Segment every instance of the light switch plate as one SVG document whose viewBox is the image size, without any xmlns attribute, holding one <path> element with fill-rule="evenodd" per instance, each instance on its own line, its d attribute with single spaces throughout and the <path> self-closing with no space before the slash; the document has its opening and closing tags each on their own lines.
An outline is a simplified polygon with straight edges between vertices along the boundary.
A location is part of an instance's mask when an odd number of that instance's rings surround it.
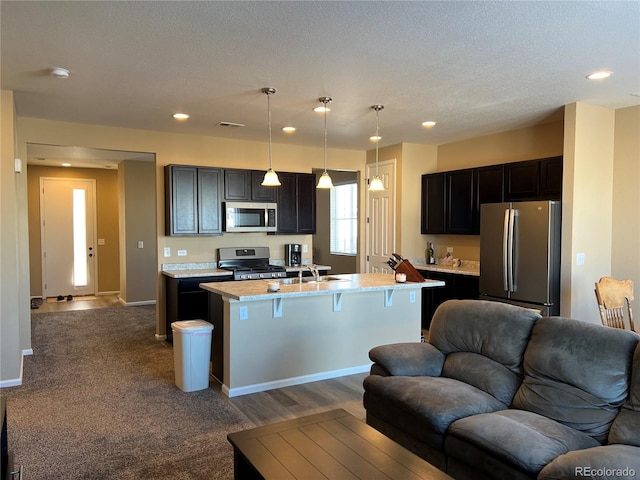
<svg viewBox="0 0 640 480">
<path fill-rule="evenodd" d="M 171 248 L 169 247 L 164 247 L 164 257 L 170 257 L 171 255 Z"/>
</svg>

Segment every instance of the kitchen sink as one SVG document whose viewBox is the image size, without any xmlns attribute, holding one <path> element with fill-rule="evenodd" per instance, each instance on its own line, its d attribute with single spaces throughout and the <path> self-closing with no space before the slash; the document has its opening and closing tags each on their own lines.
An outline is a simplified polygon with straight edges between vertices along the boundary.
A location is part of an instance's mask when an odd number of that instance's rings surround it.
<svg viewBox="0 0 640 480">
<path fill-rule="evenodd" d="M 321 276 L 317 279 L 313 277 L 302 277 L 302 283 L 318 283 L 338 281 L 345 281 L 347 280 L 339 277 L 329 276 Z M 278 280 L 282 284 L 300 284 L 300 279 L 296 277 L 291 278 L 286 278 Z"/>
</svg>

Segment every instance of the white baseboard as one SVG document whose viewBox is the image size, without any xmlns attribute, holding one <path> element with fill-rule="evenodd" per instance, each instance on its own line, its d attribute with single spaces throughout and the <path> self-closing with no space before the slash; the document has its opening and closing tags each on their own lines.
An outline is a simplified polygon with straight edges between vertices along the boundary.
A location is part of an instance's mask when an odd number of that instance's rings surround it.
<svg viewBox="0 0 640 480">
<path fill-rule="evenodd" d="M 256 384 L 240 387 L 230 389 L 227 385 L 222 384 L 222 391 L 228 398 L 259 392 L 296 385 L 345 376 L 360 373 L 370 372 L 371 364 L 365 365 L 307 375 Z"/>
<path fill-rule="evenodd" d="M 167 337 L 168 336 L 164 335 L 155 334 L 155 339 L 159 341 L 163 341 L 167 339 Z"/>
<path fill-rule="evenodd" d="M 120 291 L 103 291 L 95 293 L 95 296 L 99 296 L 114 295 L 119 295 L 120 293 Z"/>
<path fill-rule="evenodd" d="M 126 302 L 120 297 L 119 296 L 119 301 L 125 306 L 139 306 L 150 305 L 154 305 L 156 304 L 156 300 L 139 301 L 133 302 Z"/>
<path fill-rule="evenodd" d="M 5 388 L 10 387 L 21 386 L 22 384 L 23 373 L 24 363 L 24 352 L 23 350 L 23 355 L 21 356 L 20 369 L 20 373 L 18 378 L 14 379 L 4 380 L 0 381 L 0 388 Z"/>
<path fill-rule="evenodd" d="M 30 348 L 22 351 L 23 356 L 29 356 L 33 355 L 33 350 Z"/>
</svg>

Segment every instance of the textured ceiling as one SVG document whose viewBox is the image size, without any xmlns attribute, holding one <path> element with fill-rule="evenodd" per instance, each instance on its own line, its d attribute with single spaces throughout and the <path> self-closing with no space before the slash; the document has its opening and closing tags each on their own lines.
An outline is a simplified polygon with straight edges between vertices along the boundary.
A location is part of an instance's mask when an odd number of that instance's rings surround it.
<svg viewBox="0 0 640 480">
<path fill-rule="evenodd" d="M 329 148 L 372 149 L 368 137 L 375 132 L 375 114 L 369 106 L 384 104 L 380 117 L 381 146 L 403 142 L 440 144 L 522 127 L 558 118 L 563 105 L 579 101 L 614 108 L 640 104 L 640 2 L 526 1 L 300 2 L 144 1 L 102 2 L 1 1 L 1 86 L 14 92 L 18 115 L 74 122 L 266 141 L 267 101 L 260 88 L 274 86 L 278 92 L 271 98 L 274 142 L 322 146 L 322 115 L 312 112 L 321 95 L 334 97 L 327 123 Z M 597 82 L 585 80 L 585 75 L 599 68 L 614 71 L 612 78 Z M 48 75 L 49 67 L 62 66 L 72 71 L 69 79 L 59 80 Z M 189 121 L 178 123 L 170 117 L 177 110 L 191 114 Z M 279 128 L 290 123 L 298 128 L 296 134 L 286 135 Z M 222 121 L 246 124 L 242 129 L 216 126 Z M 439 122 L 432 130 L 420 126 L 425 119 Z"/>
</svg>

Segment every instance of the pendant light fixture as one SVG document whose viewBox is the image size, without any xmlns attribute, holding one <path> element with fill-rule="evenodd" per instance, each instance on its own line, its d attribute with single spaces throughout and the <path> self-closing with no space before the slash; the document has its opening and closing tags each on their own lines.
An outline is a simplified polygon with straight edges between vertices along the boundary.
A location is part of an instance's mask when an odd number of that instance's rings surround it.
<svg viewBox="0 0 640 480">
<path fill-rule="evenodd" d="M 267 95 L 268 111 L 268 130 L 269 138 L 268 136 L 269 146 L 269 170 L 265 174 L 264 178 L 261 184 L 263 186 L 281 186 L 277 173 L 273 170 L 272 165 L 272 138 L 271 117 L 270 100 L 270 96 L 276 93 L 275 89 L 271 87 L 265 87 L 260 91 Z"/>
<path fill-rule="evenodd" d="M 317 188 L 328 189 L 333 187 L 332 181 L 327 171 L 327 127 L 326 118 L 328 109 L 326 105 L 332 101 L 332 97 L 320 97 L 319 101 L 324 104 L 324 167 L 324 171 L 318 181 Z"/>
<path fill-rule="evenodd" d="M 375 137 L 371 137 L 376 140 L 376 169 L 375 174 L 370 182 L 369 191 L 384 191 L 385 189 L 384 185 L 379 175 L 379 143 L 381 139 L 379 135 L 379 111 L 385 107 L 382 105 L 374 105 L 370 107 L 376 111 L 376 132 Z"/>
</svg>

